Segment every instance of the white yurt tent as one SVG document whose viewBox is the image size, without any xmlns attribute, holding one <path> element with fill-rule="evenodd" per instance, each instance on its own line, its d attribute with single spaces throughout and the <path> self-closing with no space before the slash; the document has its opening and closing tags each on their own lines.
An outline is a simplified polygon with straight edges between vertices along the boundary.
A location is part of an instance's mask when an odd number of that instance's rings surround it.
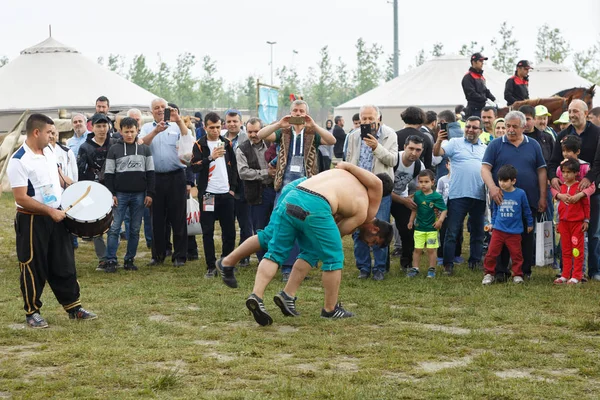
<svg viewBox="0 0 600 400">
<path fill-rule="evenodd" d="M 74 49 L 64 45 L 50 37 L 44 41 L 21 52 L 21 55 L 0 69 L 0 133 L 9 130 L 24 110 L 44 113 L 53 118 L 57 117 L 59 109 L 65 109 L 69 112 L 77 111 L 93 113 L 95 109 L 95 99 L 102 95 L 109 98 L 111 110 L 121 110 L 132 108 L 148 109 L 151 102 L 155 95 L 91 60 Z"/>
<path fill-rule="evenodd" d="M 529 73 L 529 88 L 530 98 L 538 98 L 549 97 L 563 90 L 575 87 L 583 87 L 587 88 L 591 87 L 593 83 L 584 78 L 580 77 L 577 73 L 564 66 L 558 64 L 547 59 L 532 67 L 535 67 Z"/>
<path fill-rule="evenodd" d="M 358 112 L 361 106 L 371 104 L 378 106 L 382 114 L 384 124 L 388 125 L 395 129 L 399 129 L 404 125 L 400 117 L 401 112 L 409 106 L 419 106 L 425 111 L 433 110 L 437 112 L 448 109 L 454 110 L 455 106 L 461 104 L 466 105 L 466 100 L 460 83 L 470 67 L 470 58 L 458 55 L 446 55 L 429 60 L 420 66 L 411 70 L 335 108 L 334 114 L 343 116 L 347 126 L 351 126 L 351 116 Z M 485 64 L 484 70 L 487 86 L 495 97 L 499 106 L 506 106 L 503 96 L 505 83 L 509 76 L 492 68 L 490 64 Z"/>
</svg>

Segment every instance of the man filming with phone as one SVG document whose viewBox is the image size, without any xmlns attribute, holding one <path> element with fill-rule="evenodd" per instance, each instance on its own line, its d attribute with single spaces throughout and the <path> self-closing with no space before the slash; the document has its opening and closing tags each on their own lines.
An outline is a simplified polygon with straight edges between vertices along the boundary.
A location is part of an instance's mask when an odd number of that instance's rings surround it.
<svg viewBox="0 0 600 400">
<path fill-rule="evenodd" d="M 181 118 L 177 109 L 168 107 L 167 101 L 161 98 L 155 98 L 151 103 L 151 111 L 155 121 L 147 123 L 141 128 L 139 136 L 146 145 L 150 146 L 154 161 L 156 182 L 155 193 L 151 210 L 153 226 L 152 259 L 149 265 L 154 266 L 162 264 L 166 256 L 166 236 L 167 222 L 171 225 L 173 233 L 173 246 L 172 261 L 174 266 L 179 267 L 185 265 L 187 252 L 187 227 L 186 216 L 187 182 L 184 165 L 178 155 L 177 145 L 181 135 L 191 134 Z"/>
<path fill-rule="evenodd" d="M 279 145 L 274 181 L 274 188 L 276 192 L 275 204 L 283 188 L 289 183 L 303 177 L 309 178 L 318 173 L 318 163 L 317 154 L 319 145 L 333 145 L 337 142 L 332 134 L 320 126 L 310 117 L 308 104 L 302 100 L 294 100 L 290 106 L 290 114 L 285 116 L 278 122 L 264 127 L 258 133 L 259 139 L 268 141 Z M 286 283 L 299 251 L 298 245 L 294 247 L 288 258 L 282 265 L 282 280 Z"/>
<path fill-rule="evenodd" d="M 371 105 L 365 105 L 360 108 L 360 134 L 356 132 L 348 137 L 347 162 L 358 166 L 374 174 L 385 172 L 393 179 L 395 174 L 393 170 L 398 160 L 398 147 L 397 136 L 394 130 L 380 122 L 380 112 L 377 106 Z M 357 267 L 360 271 L 359 279 L 366 279 L 372 274 L 373 279 L 379 281 L 384 279 L 384 275 L 387 265 L 388 250 L 387 246 L 381 249 L 378 245 L 370 246 L 358 239 L 358 233 L 353 234 L 354 244 L 354 251 Z M 380 220 L 390 222 L 391 195 L 382 198 L 376 217 Z M 371 268 L 371 249 L 375 260 L 375 265 Z"/>
</svg>

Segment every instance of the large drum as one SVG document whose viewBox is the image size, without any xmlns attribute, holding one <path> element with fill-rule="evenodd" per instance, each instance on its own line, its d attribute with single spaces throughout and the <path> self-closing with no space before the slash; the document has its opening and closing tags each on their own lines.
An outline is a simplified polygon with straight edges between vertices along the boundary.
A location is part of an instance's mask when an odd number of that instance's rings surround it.
<svg viewBox="0 0 600 400">
<path fill-rule="evenodd" d="M 89 193 L 78 203 L 74 207 L 67 211 L 64 221 L 66 227 L 68 231 L 77 236 L 83 238 L 92 238 L 100 236 L 109 230 L 113 220 L 112 209 L 113 201 L 112 194 L 104 185 L 91 181 L 81 181 L 72 184 L 62 193 L 61 208 L 66 210 L 85 194 L 86 190 L 91 187 Z"/>
</svg>

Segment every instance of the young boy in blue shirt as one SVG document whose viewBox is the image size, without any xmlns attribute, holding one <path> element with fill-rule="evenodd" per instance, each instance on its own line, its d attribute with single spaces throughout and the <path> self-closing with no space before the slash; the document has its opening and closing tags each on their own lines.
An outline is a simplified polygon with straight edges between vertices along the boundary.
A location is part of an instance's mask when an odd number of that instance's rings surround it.
<svg viewBox="0 0 600 400">
<path fill-rule="evenodd" d="M 521 243 L 521 235 L 524 230 L 523 219 L 526 218 L 528 234 L 533 230 L 533 219 L 525 192 L 521 189 L 515 187 L 517 172 L 516 168 L 507 163 L 498 170 L 498 181 L 503 195 L 502 202 L 500 206 L 493 202 L 491 225 L 487 225 L 488 231 L 492 231 L 491 239 L 484 262 L 484 271 L 483 285 L 493 284 L 497 257 L 500 255 L 503 246 L 507 247 L 513 262 L 512 266 L 513 278 L 513 283 L 523 283 L 522 267 L 523 263 L 523 257 Z"/>
</svg>

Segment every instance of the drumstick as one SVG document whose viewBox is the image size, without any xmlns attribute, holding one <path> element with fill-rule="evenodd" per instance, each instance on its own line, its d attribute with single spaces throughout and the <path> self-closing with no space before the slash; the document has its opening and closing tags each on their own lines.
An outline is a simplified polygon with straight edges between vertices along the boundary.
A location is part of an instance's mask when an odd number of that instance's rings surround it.
<svg viewBox="0 0 600 400">
<path fill-rule="evenodd" d="M 91 184 L 86 190 L 83 195 L 72 204 L 65 210 L 65 214 L 67 212 L 75 206 L 80 202 L 90 193 L 91 189 Z"/>
</svg>

